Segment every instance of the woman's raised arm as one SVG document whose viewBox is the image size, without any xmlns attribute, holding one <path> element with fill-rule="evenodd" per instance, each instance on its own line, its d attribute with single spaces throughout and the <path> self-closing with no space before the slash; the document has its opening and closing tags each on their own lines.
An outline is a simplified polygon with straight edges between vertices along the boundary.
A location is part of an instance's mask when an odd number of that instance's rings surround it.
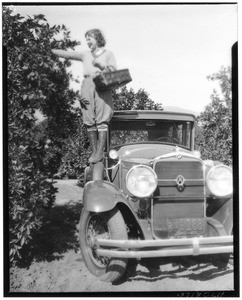
<svg viewBox="0 0 242 300">
<path fill-rule="evenodd" d="M 69 59 L 82 61 L 83 60 L 82 57 L 82 52 L 80 51 L 70 51 L 55 49 L 53 49 L 51 50 L 53 54 L 62 58 L 66 58 Z"/>
</svg>

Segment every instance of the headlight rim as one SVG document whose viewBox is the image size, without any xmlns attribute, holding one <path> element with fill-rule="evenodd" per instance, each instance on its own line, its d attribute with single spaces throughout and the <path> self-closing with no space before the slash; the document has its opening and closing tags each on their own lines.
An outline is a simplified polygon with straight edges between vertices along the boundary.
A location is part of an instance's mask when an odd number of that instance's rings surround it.
<svg viewBox="0 0 242 300">
<path fill-rule="evenodd" d="M 136 165 L 131 168 L 126 175 L 125 181 L 126 185 L 126 187 L 128 191 L 133 197 L 140 198 L 146 198 L 150 197 L 157 187 L 158 185 L 158 179 L 157 175 L 153 169 L 152 167 L 146 165 L 140 164 L 138 165 Z M 156 182 L 156 186 L 152 192 L 147 196 L 148 195 L 142 196 L 138 196 L 134 194 L 129 189 L 127 184 L 128 180 L 128 176 L 130 175 L 131 171 L 136 170 L 134 169 L 141 168 L 139 167 L 146 168 L 151 171 L 154 176 Z"/>
<path fill-rule="evenodd" d="M 232 180 L 231 192 L 224 195 L 219 195 L 215 193 L 214 192 L 210 186 L 209 177 L 212 172 L 214 172 L 215 169 L 222 168 L 229 170 L 231 172 L 232 178 L 233 180 L 233 171 L 231 167 L 226 165 L 220 164 L 219 164 L 210 168 L 207 174 L 206 179 L 206 184 L 211 195 L 218 198 L 224 198 L 231 197 L 233 194 L 233 182 Z"/>
</svg>

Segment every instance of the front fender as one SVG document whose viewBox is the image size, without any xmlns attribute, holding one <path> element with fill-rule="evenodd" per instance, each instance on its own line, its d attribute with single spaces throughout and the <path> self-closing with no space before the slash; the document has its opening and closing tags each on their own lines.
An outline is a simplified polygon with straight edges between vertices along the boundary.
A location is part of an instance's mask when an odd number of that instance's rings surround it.
<svg viewBox="0 0 242 300">
<path fill-rule="evenodd" d="M 227 234 L 231 234 L 233 227 L 233 198 L 229 198 L 231 199 L 213 199 L 215 200 L 210 199 L 210 202 L 208 207 L 207 214 L 210 217 L 217 220 L 222 224 L 223 224 L 224 228 L 227 233 Z"/>
<path fill-rule="evenodd" d="M 85 210 L 96 212 L 101 212 L 110 210 L 114 208 L 118 202 L 125 202 L 126 204 L 125 197 L 116 186 L 109 182 L 101 180 L 97 180 L 95 181 L 91 181 L 87 183 L 84 187 L 83 198 L 83 206 Z"/>
</svg>

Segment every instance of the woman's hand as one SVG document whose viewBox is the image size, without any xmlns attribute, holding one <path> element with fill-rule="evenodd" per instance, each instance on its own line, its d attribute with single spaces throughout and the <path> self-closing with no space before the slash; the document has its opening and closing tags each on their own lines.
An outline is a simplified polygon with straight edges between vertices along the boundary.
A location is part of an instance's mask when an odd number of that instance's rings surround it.
<svg viewBox="0 0 242 300">
<path fill-rule="evenodd" d="M 92 75 L 93 78 L 95 78 L 101 74 L 103 72 L 99 71 L 95 71 Z"/>
<path fill-rule="evenodd" d="M 94 58 L 92 62 L 94 66 L 99 68 L 100 70 L 104 70 L 105 67 L 95 59 Z"/>
</svg>

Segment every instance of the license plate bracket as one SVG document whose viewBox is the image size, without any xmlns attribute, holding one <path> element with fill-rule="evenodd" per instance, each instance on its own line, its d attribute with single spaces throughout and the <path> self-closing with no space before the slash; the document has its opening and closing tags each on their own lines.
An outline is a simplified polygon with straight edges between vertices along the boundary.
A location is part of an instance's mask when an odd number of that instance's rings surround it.
<svg viewBox="0 0 242 300">
<path fill-rule="evenodd" d="M 167 219 L 167 224 L 168 236 L 171 237 L 183 237 L 200 236 L 204 236 L 206 232 L 206 227 L 207 221 L 203 218 L 173 218 L 171 219 Z"/>
</svg>

